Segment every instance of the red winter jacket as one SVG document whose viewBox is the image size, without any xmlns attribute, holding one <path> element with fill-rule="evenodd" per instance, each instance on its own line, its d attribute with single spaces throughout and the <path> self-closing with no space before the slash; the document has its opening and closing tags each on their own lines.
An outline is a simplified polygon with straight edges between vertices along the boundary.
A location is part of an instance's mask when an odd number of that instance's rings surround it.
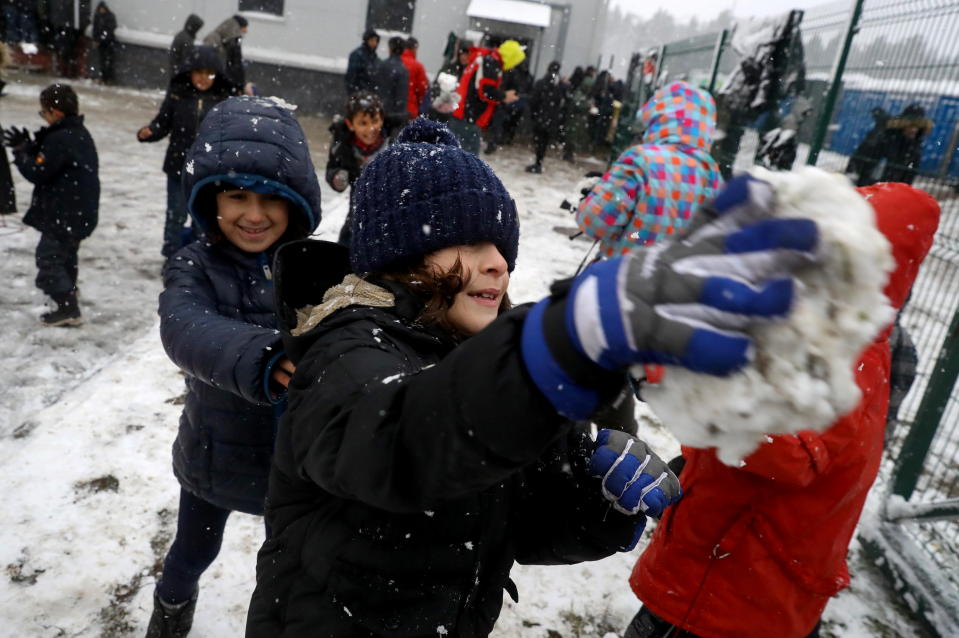
<svg viewBox="0 0 959 638">
<path fill-rule="evenodd" d="M 407 49 L 402 53 L 401 60 L 408 73 L 408 109 L 411 119 L 415 119 L 419 114 L 419 108 L 429 88 L 429 82 L 423 65 L 417 60 L 415 51 L 411 49 Z"/>
<path fill-rule="evenodd" d="M 807 635 L 818 621 L 829 598 L 850 584 L 845 555 L 865 500 L 878 471 L 883 447 L 890 361 L 887 330 L 863 352 L 856 375 L 863 396 L 857 408 L 821 433 L 807 431 L 794 435 L 777 435 L 747 458 L 740 469 L 720 463 L 712 449 L 682 448 L 687 461 L 680 477 L 685 494 L 678 504 L 668 509 L 629 578 L 632 589 L 645 606 L 664 619 L 703 638 L 799 638 Z M 904 303 L 939 222 L 939 206 L 931 196 L 903 184 L 886 184 L 859 189 L 876 210 L 879 228 L 891 242 L 897 266 L 884 292 L 897 309 Z"/>
<path fill-rule="evenodd" d="M 497 49 L 471 47 L 469 61 L 460 78 L 457 91 L 460 96 L 459 106 L 453 113 L 454 117 L 473 123 L 485 130 L 489 125 L 496 107 L 504 96 L 499 89 L 502 81 L 502 59 Z"/>
</svg>

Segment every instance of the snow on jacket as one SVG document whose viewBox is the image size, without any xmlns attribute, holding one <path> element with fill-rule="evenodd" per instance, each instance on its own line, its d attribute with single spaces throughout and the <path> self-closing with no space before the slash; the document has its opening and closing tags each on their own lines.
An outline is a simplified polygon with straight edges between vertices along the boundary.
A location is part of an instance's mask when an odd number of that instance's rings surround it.
<svg viewBox="0 0 959 638">
<path fill-rule="evenodd" d="M 429 81 L 426 74 L 424 66 L 416 59 L 416 51 L 413 49 L 406 49 L 402 54 L 401 59 L 408 74 L 408 96 L 407 109 L 411 119 L 415 119 L 419 114 L 419 108 L 429 88 Z"/>
<path fill-rule="evenodd" d="M 193 47 L 188 60 L 181 67 L 180 73 L 173 78 L 163 102 L 156 116 L 148 126 L 152 136 L 140 142 L 156 142 L 169 135 L 170 139 L 163 165 L 163 171 L 170 176 L 180 176 L 185 154 L 195 138 L 201 122 L 211 108 L 231 95 L 239 92 L 239 88 L 228 82 L 222 72 L 222 65 L 217 52 L 212 46 Z M 192 71 L 200 69 L 214 70 L 217 75 L 212 86 L 207 91 L 200 91 L 193 86 L 190 76 Z"/>
<path fill-rule="evenodd" d="M 877 474 L 882 453 L 889 388 L 890 358 L 887 330 L 863 352 L 855 375 L 863 396 L 858 406 L 822 433 L 807 431 L 794 435 L 776 435 L 746 459 L 741 469 L 722 464 L 711 449 L 683 448 L 686 463 L 680 475 L 684 497 L 664 515 L 649 544 L 632 571 L 630 583 L 638 598 L 654 613 L 673 624 L 704 638 L 802 638 L 813 629 L 830 597 L 850 584 L 845 556 L 869 489 Z M 932 241 L 939 219 L 939 206 L 929 195 L 901 184 L 884 184 L 859 190 L 876 209 L 878 226 L 892 245 L 897 267 L 884 290 L 893 306 L 901 308 Z"/>
<path fill-rule="evenodd" d="M 515 586 L 508 578 L 512 563 L 560 564 L 602 558 L 629 540 L 634 521 L 608 509 L 593 478 L 578 479 L 591 446 L 586 434 L 558 416 L 528 378 L 518 346 L 526 309 L 515 309 L 460 345 L 416 322 L 423 303 L 397 282 L 349 279 L 324 296 L 349 270 L 345 248 L 312 240 L 284 247 L 277 259 L 278 312 L 285 330 L 295 324 L 293 309 L 326 301 L 304 334 L 283 337 L 297 370 L 290 387 L 289 409 L 281 424 L 270 481 L 267 520 L 273 534 L 258 553 L 256 588 L 248 617 L 247 638 L 292 636 L 389 637 L 487 636 L 500 612 L 504 588 L 516 599 Z M 490 401 L 507 393 L 509 401 Z"/>
<path fill-rule="evenodd" d="M 248 254 L 227 241 L 196 241 L 175 254 L 164 267 L 164 286 L 159 305 L 161 339 L 168 356 L 186 375 L 186 400 L 173 450 L 174 472 L 184 489 L 219 507 L 255 514 L 262 513 L 278 411 L 268 385 L 272 367 L 283 355 L 282 342 L 276 326 L 270 265 L 275 244 L 266 253 Z M 211 110 L 187 156 L 183 180 L 186 195 L 198 190 L 188 205 L 197 227 L 207 230 L 215 227 L 215 204 L 202 193 L 204 185 L 256 176 L 269 180 L 299 205 L 290 207 L 290 220 L 309 232 L 319 224 L 319 187 L 302 132 L 291 116 L 270 100 L 255 98 L 232 98 Z M 239 125 L 238 112 L 256 120 L 256 135 L 251 139 L 248 124 Z"/>
<path fill-rule="evenodd" d="M 190 58 L 191 52 L 194 46 L 196 35 L 205 22 L 197 14 L 190 14 L 185 21 L 184 28 L 175 35 L 169 52 L 170 76 L 173 77 L 180 71 L 182 67 Z"/>
<path fill-rule="evenodd" d="M 579 227 L 589 237 L 599 240 L 602 254 L 609 257 L 624 253 L 637 246 L 653 244 L 682 230 L 700 205 L 717 195 L 721 184 L 719 168 L 709 151 L 715 129 L 715 103 L 709 94 L 684 82 L 675 82 L 659 90 L 641 109 L 640 119 L 645 128 L 643 143 L 626 150 L 579 205 L 576 217 Z"/>
<path fill-rule="evenodd" d="M 84 125 L 82 115 L 70 115 L 36 133 L 34 141 L 24 148 L 13 153 L 15 163 L 23 177 L 34 184 L 31 204 L 23 219 L 24 223 L 44 233 L 81 240 L 89 236 L 97 226 L 100 191 L 98 171 L 98 155 L 94 141 Z"/>
</svg>

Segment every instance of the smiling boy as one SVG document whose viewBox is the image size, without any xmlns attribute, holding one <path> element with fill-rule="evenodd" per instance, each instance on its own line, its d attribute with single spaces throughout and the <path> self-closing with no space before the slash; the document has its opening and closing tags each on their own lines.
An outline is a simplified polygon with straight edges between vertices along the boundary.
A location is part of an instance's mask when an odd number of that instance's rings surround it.
<svg viewBox="0 0 959 638">
<path fill-rule="evenodd" d="M 372 92 L 363 91 L 352 94 L 347 103 L 345 116 L 334 120 L 329 129 L 333 136 L 326 171 L 326 181 L 336 192 L 342 192 L 353 185 L 366 165 L 379 153 L 388 146 L 387 137 L 383 134 L 384 116 L 384 107 L 379 97 Z M 350 242 L 350 218 L 349 214 L 339 234 L 339 243 L 348 247 Z"/>
</svg>

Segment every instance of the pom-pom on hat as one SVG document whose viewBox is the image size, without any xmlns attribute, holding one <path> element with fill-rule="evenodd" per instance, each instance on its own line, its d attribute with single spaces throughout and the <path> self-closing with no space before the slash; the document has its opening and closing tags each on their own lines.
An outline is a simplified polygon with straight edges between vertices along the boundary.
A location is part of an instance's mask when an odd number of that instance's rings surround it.
<svg viewBox="0 0 959 638">
<path fill-rule="evenodd" d="M 353 198 L 352 242 L 350 252 L 351 264 L 355 273 L 381 272 L 408 265 L 435 251 L 448 247 L 488 241 L 495 244 L 513 271 L 517 252 L 519 227 L 515 204 L 500 180 L 485 162 L 461 148 L 457 139 L 444 125 L 424 118 L 418 118 L 402 130 L 391 147 L 377 155 L 366 167 L 354 185 Z"/>
</svg>

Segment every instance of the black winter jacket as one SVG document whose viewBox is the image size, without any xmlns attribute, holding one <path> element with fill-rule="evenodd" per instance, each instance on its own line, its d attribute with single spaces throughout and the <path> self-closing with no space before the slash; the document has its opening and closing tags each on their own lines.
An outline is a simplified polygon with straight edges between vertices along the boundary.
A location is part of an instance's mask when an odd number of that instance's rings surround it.
<svg viewBox="0 0 959 638">
<path fill-rule="evenodd" d="M 340 309 L 299 338 L 284 334 L 288 354 L 298 367 L 289 391 L 289 410 L 281 423 L 270 481 L 267 518 L 274 536 L 259 551 L 256 588 L 248 617 L 247 638 L 308 636 L 344 638 L 382 636 L 398 638 L 489 635 L 499 614 L 504 589 L 518 597 L 508 574 L 514 561 L 547 565 L 605 558 L 630 540 L 635 521 L 610 510 L 595 479 L 581 478 L 590 443 L 585 434 L 560 417 L 532 383 L 521 360 L 519 344 L 525 308 L 508 313 L 485 330 L 459 345 L 415 322 L 422 303 L 396 283 L 376 282 L 395 294 L 394 307 L 353 306 Z M 276 265 L 281 326 L 291 326 L 294 309 L 315 301 L 348 269 L 345 249 L 322 242 L 299 242 L 280 249 Z"/>
<path fill-rule="evenodd" d="M 183 30 L 177 33 L 173 40 L 169 54 L 170 66 L 170 78 L 174 77 L 179 73 L 183 66 L 190 58 L 190 53 L 194 47 L 196 35 L 205 22 L 200 17 L 195 14 L 190 14 L 186 20 Z"/>
<path fill-rule="evenodd" d="M 21 150 L 14 151 L 14 160 L 22 175 L 35 185 L 30 207 L 23 219 L 24 223 L 44 233 L 80 241 L 89 236 L 97 226 L 100 185 L 98 174 L 98 154 L 93 140 L 83 123 L 83 115 L 68 116 L 36 133 L 34 142 Z"/>
<path fill-rule="evenodd" d="M 376 91 L 383 103 L 386 121 L 395 124 L 409 119 L 409 114 L 407 109 L 408 99 L 409 75 L 399 55 L 392 55 L 384 61 L 380 62 L 376 70 Z"/>
<path fill-rule="evenodd" d="M 93 40 L 101 44 L 112 44 L 115 40 L 115 31 L 117 27 L 117 22 L 115 14 L 107 7 L 105 3 L 102 2 L 98 4 L 93 16 L 93 27 L 92 32 Z M 102 6 L 105 11 L 100 11 Z"/>
<path fill-rule="evenodd" d="M 173 449 L 173 470 L 182 487 L 218 507 L 261 515 L 279 407 L 273 407 L 267 386 L 273 359 L 282 353 L 282 344 L 275 326 L 272 284 L 265 271 L 270 255 L 244 253 L 225 241 L 213 246 L 200 240 L 184 248 L 166 263 L 163 276 L 164 290 L 160 296 L 161 339 L 168 356 L 186 375 L 186 400 Z"/>
<path fill-rule="evenodd" d="M 376 80 L 377 69 L 380 61 L 375 51 L 363 43 L 350 53 L 345 78 L 346 87 L 348 95 L 364 90 L 376 92 L 377 78 Z"/>
<path fill-rule="evenodd" d="M 530 104 L 532 123 L 535 128 L 547 130 L 556 135 L 559 129 L 565 126 L 569 86 L 563 82 L 557 72 L 547 75 L 535 82 L 530 99 Z"/>
<path fill-rule="evenodd" d="M 5 147 L 0 149 L 0 214 L 16 213 L 17 212 L 15 191 Z"/>
<path fill-rule="evenodd" d="M 220 71 L 220 61 L 217 51 L 211 46 L 198 46 L 191 51 L 190 59 L 183 65 L 181 71 L 172 81 L 158 113 L 148 126 L 153 136 L 141 142 L 156 142 L 169 135 L 170 139 L 163 165 L 163 171 L 170 176 L 180 176 L 185 154 L 196 137 L 201 122 L 211 108 L 231 95 L 238 93 L 238 88 L 230 83 Z M 210 69 L 218 72 L 211 88 L 201 92 L 193 86 L 190 76 L 194 69 Z"/>
</svg>

